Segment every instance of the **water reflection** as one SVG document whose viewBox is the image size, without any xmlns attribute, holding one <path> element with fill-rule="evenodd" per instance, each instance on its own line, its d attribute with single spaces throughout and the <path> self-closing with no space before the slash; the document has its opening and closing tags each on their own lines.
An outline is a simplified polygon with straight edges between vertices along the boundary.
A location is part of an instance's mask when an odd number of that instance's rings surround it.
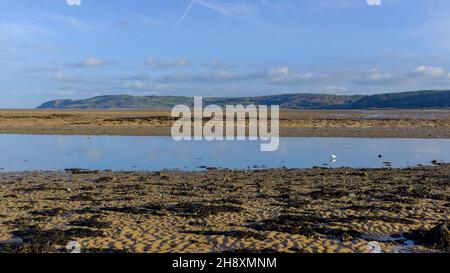
<svg viewBox="0 0 450 273">
<path fill-rule="evenodd" d="M 116 170 L 146 170 L 177 169 L 200 170 L 200 166 L 243 169 L 257 167 L 272 167 L 307 168 L 315 166 L 336 167 L 384 167 L 390 164 L 394 167 L 401 167 L 412 166 L 420 164 L 429 165 L 432 160 L 450 161 L 450 140 L 446 139 L 437 140 L 431 139 L 374 139 L 352 138 L 281 138 L 279 151 L 273 152 L 260 152 L 259 143 L 254 141 L 210 142 L 205 141 L 175 142 L 169 137 L 144 137 L 98 136 L 87 137 L 81 136 L 42 136 L 20 135 L 0 135 L 0 171 L 45 170 L 55 170 L 67 168 L 109 169 Z M 336 160 L 330 160 L 332 154 L 336 156 Z"/>
</svg>

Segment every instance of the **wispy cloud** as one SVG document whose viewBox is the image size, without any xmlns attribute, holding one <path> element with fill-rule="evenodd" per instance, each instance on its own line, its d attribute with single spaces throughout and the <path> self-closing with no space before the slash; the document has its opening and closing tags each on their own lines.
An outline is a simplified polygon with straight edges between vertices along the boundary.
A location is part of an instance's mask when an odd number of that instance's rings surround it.
<svg viewBox="0 0 450 273">
<path fill-rule="evenodd" d="M 204 62 L 202 64 L 203 67 L 214 69 L 222 69 L 235 67 L 239 66 L 238 64 L 231 62 L 226 62 L 218 60 L 214 60 L 210 61 Z"/>
<path fill-rule="evenodd" d="M 16 23 L 1 23 L 0 21 L 0 39 L 9 39 L 19 37 L 28 37 L 28 36 L 33 34 L 40 35 L 47 35 L 52 34 L 54 33 L 48 30 L 48 29 L 30 24 Z"/>
<path fill-rule="evenodd" d="M 167 84 L 164 84 L 147 81 L 135 80 L 137 81 L 127 81 L 123 83 L 122 87 L 126 89 L 132 90 L 145 91 L 167 91 L 169 87 L 168 86 Z"/>
<path fill-rule="evenodd" d="M 62 23 L 66 24 L 78 29 L 89 29 L 93 27 L 77 18 L 69 16 L 63 15 L 53 15 L 49 17 L 49 19 L 61 22 Z"/>
<path fill-rule="evenodd" d="M 74 78 L 63 72 L 59 71 L 58 71 L 54 73 L 52 78 L 54 81 L 63 82 L 73 82 L 74 80 Z"/>
<path fill-rule="evenodd" d="M 84 61 L 76 63 L 71 64 L 68 66 L 79 68 L 90 68 L 101 67 L 113 63 L 110 61 L 106 61 L 96 57 L 89 57 L 84 60 Z"/>
<path fill-rule="evenodd" d="M 134 17 L 141 23 L 142 23 L 147 26 L 163 26 L 164 24 L 160 20 L 150 17 L 146 15 L 140 14 L 135 14 Z"/>
<path fill-rule="evenodd" d="M 149 58 L 145 63 L 145 65 L 148 65 L 154 67 L 152 68 L 160 69 L 179 68 L 189 67 L 191 65 L 189 60 L 186 58 L 181 58 L 170 60 L 172 59 L 159 60 L 155 58 Z"/>
</svg>

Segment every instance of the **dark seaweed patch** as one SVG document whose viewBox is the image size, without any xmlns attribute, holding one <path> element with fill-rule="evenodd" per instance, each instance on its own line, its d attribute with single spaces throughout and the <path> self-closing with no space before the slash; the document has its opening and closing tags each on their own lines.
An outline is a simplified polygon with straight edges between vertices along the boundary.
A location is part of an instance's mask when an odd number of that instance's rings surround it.
<svg viewBox="0 0 450 273">
<path fill-rule="evenodd" d="M 69 225 L 74 226 L 83 227 L 96 228 L 100 229 L 104 228 L 108 228 L 111 227 L 111 223 L 110 222 L 106 222 L 100 221 L 98 216 L 92 216 L 91 218 L 73 221 L 69 222 Z"/>
<path fill-rule="evenodd" d="M 211 206 L 213 205 L 205 205 L 197 203 L 179 203 L 168 208 L 168 210 L 176 213 L 183 216 L 200 217 L 205 217 L 211 215 L 216 215 L 220 213 L 235 212 L 241 212 L 243 209 L 239 207 L 227 205 Z"/>
<path fill-rule="evenodd" d="M 324 225 L 333 221 L 319 216 L 309 215 L 297 215 L 285 214 L 273 219 L 268 219 L 253 223 L 250 224 L 249 227 L 261 231 L 275 231 L 293 234 L 298 234 L 310 237 L 318 235 L 323 235 L 337 237 L 345 240 L 349 235 L 354 238 L 361 238 L 361 233 L 355 230 L 345 229 L 347 230 L 328 227 Z"/>
<path fill-rule="evenodd" d="M 97 170 L 92 170 L 76 168 L 72 168 L 70 169 L 65 169 L 66 172 L 69 172 L 73 174 L 96 174 L 100 172 Z"/>
<path fill-rule="evenodd" d="M 95 199 L 95 197 L 93 193 L 89 192 L 85 192 L 77 195 L 71 196 L 70 199 L 72 201 L 94 201 Z"/>
<path fill-rule="evenodd" d="M 117 207 L 108 207 L 99 209 L 103 211 L 116 212 L 122 213 L 137 214 L 137 215 L 141 214 L 162 215 L 161 209 L 162 210 L 166 209 L 162 206 L 160 205 L 150 204 L 146 204 L 148 205 L 137 206 Z"/>
<path fill-rule="evenodd" d="M 61 215 L 68 212 L 66 210 L 62 208 L 55 208 L 53 209 L 49 209 L 36 211 L 32 211 L 31 214 L 34 215 L 44 216 L 49 217 L 53 217 Z"/>
<path fill-rule="evenodd" d="M 76 228 L 65 230 L 51 229 L 53 230 L 43 230 L 35 226 L 31 226 L 20 230 L 15 231 L 11 234 L 15 237 L 20 238 L 23 242 L 23 243 L 0 245 L 0 252 L 7 253 L 47 253 L 56 252 L 57 250 L 56 246 L 65 246 L 67 243 L 75 238 L 99 237 L 104 235 L 102 231 L 98 231 L 82 228 Z"/>
</svg>

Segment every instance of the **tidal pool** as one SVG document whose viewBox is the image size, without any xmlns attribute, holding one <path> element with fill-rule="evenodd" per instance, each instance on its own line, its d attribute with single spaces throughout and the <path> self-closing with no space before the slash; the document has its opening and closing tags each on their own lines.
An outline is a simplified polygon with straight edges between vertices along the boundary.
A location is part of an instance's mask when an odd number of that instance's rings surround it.
<svg viewBox="0 0 450 273">
<path fill-rule="evenodd" d="M 159 170 L 164 169 L 201 170 L 207 167 L 230 168 L 234 169 L 275 168 L 281 167 L 294 168 L 308 168 L 316 166 L 329 167 L 404 167 L 421 165 L 431 165 L 432 160 L 450 162 L 450 139 L 408 139 L 356 138 L 280 138 L 280 148 L 274 152 L 260 152 L 260 141 L 185 141 L 177 142 L 168 137 L 91 136 L 51 136 L 21 135 L 0 135 L 0 172 L 14 171 L 57 170 L 73 168 L 123 170 Z M 336 162 L 331 162 L 331 154 L 336 155 Z"/>
</svg>

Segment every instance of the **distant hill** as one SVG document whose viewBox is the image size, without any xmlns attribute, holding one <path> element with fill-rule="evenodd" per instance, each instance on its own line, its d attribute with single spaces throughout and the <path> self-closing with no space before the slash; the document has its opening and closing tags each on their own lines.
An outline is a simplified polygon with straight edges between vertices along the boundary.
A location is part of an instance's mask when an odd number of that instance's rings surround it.
<svg viewBox="0 0 450 273">
<path fill-rule="evenodd" d="M 279 105 L 284 109 L 384 109 L 388 108 L 407 109 L 444 108 L 450 108 L 450 91 L 415 91 L 413 92 L 391 93 L 365 96 L 363 95 L 352 95 L 348 96 L 342 95 L 312 94 L 305 93 L 276 95 L 253 97 L 213 97 L 203 98 L 204 105 L 215 104 L 222 106 L 230 104 L 241 104 L 246 105 L 250 104 L 261 105 Z M 38 109 L 162 109 L 170 109 L 177 104 L 193 105 L 193 97 L 169 96 L 141 96 L 119 95 L 106 95 L 87 99 L 75 100 L 56 100 L 47 102 L 39 106 Z"/>
<path fill-rule="evenodd" d="M 76 100 L 56 100 L 47 102 L 39 106 L 38 109 L 169 109 L 178 104 L 192 104 L 192 98 L 186 97 L 160 96 L 151 96 L 145 97 L 125 95 L 107 95 L 105 96 L 100 96 L 86 99 Z"/>
</svg>

